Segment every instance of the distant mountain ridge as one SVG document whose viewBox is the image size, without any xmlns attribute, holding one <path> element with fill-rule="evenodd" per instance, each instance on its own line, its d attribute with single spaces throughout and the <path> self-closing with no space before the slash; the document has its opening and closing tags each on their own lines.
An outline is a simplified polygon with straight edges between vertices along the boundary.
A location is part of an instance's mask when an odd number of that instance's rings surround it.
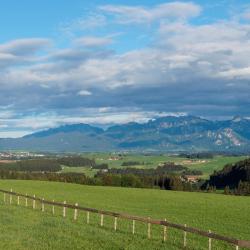
<svg viewBox="0 0 250 250">
<path fill-rule="evenodd" d="M 52 128 L 47 130 L 45 130 L 31 134 L 25 136 L 22 138 L 40 137 L 44 137 L 58 133 L 68 133 L 73 131 L 77 131 L 82 133 L 91 132 L 97 133 L 101 133 L 104 131 L 100 128 L 94 127 L 90 125 L 86 124 L 74 124 L 70 125 L 64 125 L 56 128 Z"/>
<path fill-rule="evenodd" d="M 141 150 L 164 151 L 217 151 L 240 152 L 250 152 L 250 120 L 242 117 L 234 117 L 233 119 L 224 121 L 213 121 L 194 116 L 167 116 L 151 120 L 145 123 L 140 123 L 132 122 L 125 124 L 112 126 L 105 130 L 86 124 L 75 124 L 62 126 L 27 135 L 21 138 L 11 139 L 0 139 L 0 150 L 16 150 L 43 151 L 78 151 L 100 151 L 123 150 Z"/>
</svg>

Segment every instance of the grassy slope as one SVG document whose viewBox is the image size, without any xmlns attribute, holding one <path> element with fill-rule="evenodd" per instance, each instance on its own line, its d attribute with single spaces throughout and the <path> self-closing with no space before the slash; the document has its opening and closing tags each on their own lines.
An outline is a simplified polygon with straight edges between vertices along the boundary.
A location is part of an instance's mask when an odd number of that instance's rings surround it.
<svg viewBox="0 0 250 250">
<path fill-rule="evenodd" d="M 9 190 L 11 187 L 15 191 L 23 193 L 35 194 L 46 199 L 60 201 L 66 200 L 70 203 L 78 202 L 80 205 L 114 211 L 125 212 L 136 215 L 148 216 L 159 219 L 166 218 L 170 221 L 200 228 L 206 230 L 210 229 L 215 232 L 244 239 L 249 239 L 250 216 L 249 216 L 250 198 L 199 193 L 189 193 L 141 189 L 134 189 L 107 187 L 84 186 L 80 185 L 48 182 L 28 181 L 0 180 L 0 188 Z M 46 214 L 25 207 L 19 208 L 15 205 L 4 205 L 0 198 L 0 249 L 124 249 L 167 249 L 180 249 L 182 242 L 183 233 L 170 229 L 169 234 L 169 240 L 166 244 L 161 242 L 161 228 L 157 226 L 152 227 L 153 237 L 150 241 L 146 239 L 146 225 L 136 225 L 137 236 L 131 235 L 131 222 L 118 221 L 119 232 L 114 233 L 112 229 L 113 219 L 105 217 L 105 228 L 98 227 L 99 219 L 98 215 L 91 215 L 91 225 L 85 225 L 85 214 L 81 213 L 77 222 L 72 221 L 72 211 L 68 211 L 68 216 L 65 220 L 61 218 L 62 209 L 56 208 L 56 216 L 52 216 L 46 205 Z M 202 238 L 188 235 L 188 243 L 191 249 L 207 249 L 207 241 Z M 233 249 L 217 242 L 213 242 L 214 249 Z"/>
<path fill-rule="evenodd" d="M 243 160 L 247 158 L 246 156 L 239 156 L 235 157 L 223 156 L 217 156 L 210 160 L 208 159 L 206 163 L 202 163 L 194 164 L 189 166 L 191 170 L 192 169 L 201 170 L 206 178 L 215 171 L 221 170 L 226 164 L 228 164 L 235 163 L 241 160 Z"/>
</svg>

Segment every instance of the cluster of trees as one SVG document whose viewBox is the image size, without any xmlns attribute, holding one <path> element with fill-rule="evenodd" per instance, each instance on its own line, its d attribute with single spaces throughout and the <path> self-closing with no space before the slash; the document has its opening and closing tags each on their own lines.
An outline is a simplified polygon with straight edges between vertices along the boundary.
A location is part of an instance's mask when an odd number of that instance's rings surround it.
<svg viewBox="0 0 250 250">
<path fill-rule="evenodd" d="M 183 153 L 179 154 L 179 158 L 180 157 L 191 159 L 211 159 L 215 156 L 211 153 L 209 152 L 202 152 L 198 153 L 194 153 L 190 154 Z"/>
<path fill-rule="evenodd" d="M 181 175 L 197 175 L 198 176 L 203 174 L 204 173 L 200 170 L 191 169 L 187 169 L 181 173 L 183 174 Z"/>
<path fill-rule="evenodd" d="M 228 164 L 220 171 L 216 171 L 211 175 L 209 180 L 208 182 L 210 186 L 215 186 L 218 188 L 224 188 L 227 186 L 232 189 L 238 188 L 240 181 L 250 183 L 250 159 L 246 159 L 238 162 L 234 164 Z"/>
<path fill-rule="evenodd" d="M 245 195 L 250 195 L 250 159 L 246 159 L 233 164 L 228 164 L 220 171 L 216 171 L 211 175 L 209 180 L 207 181 L 201 186 L 202 190 L 215 191 L 213 190 L 220 189 L 224 189 L 224 194 Z"/>
<path fill-rule="evenodd" d="M 229 195 L 227 194 L 242 195 L 250 195 L 250 183 L 248 182 L 244 182 L 240 181 L 237 188 L 233 189 L 230 189 L 229 185 L 228 187 L 227 185 L 224 189 L 224 194 Z"/>
<path fill-rule="evenodd" d="M 0 168 L 3 170 L 20 171 L 39 172 L 56 172 L 61 170 L 61 167 L 57 160 L 49 159 L 34 159 L 32 160 L 26 160 L 18 161 L 11 163 L 4 163 L 0 164 Z"/>
<path fill-rule="evenodd" d="M 87 184 L 86 177 L 84 174 L 72 173 L 62 173 L 42 172 L 25 172 L 13 171 L 4 169 L 0 169 L 0 178 L 3 179 L 12 179 L 29 180 L 33 180 L 52 181 L 67 182 L 72 183 L 83 184 Z"/>
<path fill-rule="evenodd" d="M 5 169 L 0 169 L 0 179 L 12 179 L 31 180 L 54 181 L 72 183 L 91 185 L 117 186 L 126 187 L 149 188 L 157 188 L 171 190 L 178 190 L 187 191 L 198 190 L 198 186 L 187 183 L 180 178 L 182 177 L 175 175 L 162 175 L 142 176 L 131 174 L 99 174 L 94 177 L 87 177 L 83 174 L 79 173 L 69 173 L 35 172 L 27 172 L 13 171 Z"/>
<path fill-rule="evenodd" d="M 121 168 L 119 169 L 113 168 L 108 170 L 108 173 L 112 175 L 132 175 L 143 176 L 147 176 L 154 175 L 156 170 L 154 169 L 145 169 L 129 168 Z"/>
<path fill-rule="evenodd" d="M 109 168 L 108 164 L 104 163 L 100 164 L 97 164 L 92 167 L 94 169 L 100 169 L 98 170 L 108 169 Z"/>
<path fill-rule="evenodd" d="M 126 174 L 122 175 L 118 174 L 105 174 L 101 175 L 98 175 L 100 176 L 96 177 L 102 185 L 107 186 L 112 186 L 131 187 L 135 187 L 139 188 L 144 187 L 151 187 L 151 185 L 147 186 L 143 185 L 142 181 L 141 183 L 141 178 L 138 177 L 138 176 L 131 174 Z"/>
<path fill-rule="evenodd" d="M 188 182 L 185 181 L 177 175 L 164 175 L 162 176 L 158 176 L 154 179 L 155 183 L 155 185 L 161 188 L 162 189 L 168 190 L 187 191 L 191 191 L 200 189 L 198 184 L 192 184 Z"/>
<path fill-rule="evenodd" d="M 99 180 L 102 185 L 113 186 L 131 187 L 144 188 L 157 188 L 167 190 L 171 190 L 190 191 L 197 190 L 199 189 L 198 185 L 189 183 L 184 181 L 183 180 L 180 176 L 176 175 L 149 175 L 145 176 L 133 174 L 112 174 L 108 173 L 110 174 L 104 174 L 96 176 Z"/>
<path fill-rule="evenodd" d="M 110 169 L 109 169 L 108 173 L 113 174 L 130 174 L 142 176 L 152 176 L 163 175 L 171 173 L 179 173 L 183 175 L 202 175 L 202 173 L 201 171 L 193 170 L 189 170 L 188 168 L 181 165 L 176 165 L 176 164 L 172 162 L 167 162 L 169 163 L 165 163 L 161 166 L 159 166 L 155 169 L 151 168 L 146 169 L 130 168 Z"/>
<path fill-rule="evenodd" d="M 162 173 L 177 172 L 188 170 L 187 167 L 182 166 L 184 165 L 177 165 L 173 162 L 167 162 L 162 165 L 163 166 L 158 166 L 156 170 L 158 173 Z"/>
<path fill-rule="evenodd" d="M 0 163 L 0 169 L 6 170 L 17 171 L 39 172 L 57 172 L 62 170 L 61 165 L 65 165 L 71 167 L 90 166 L 97 169 L 105 169 L 108 167 L 107 164 L 99 164 L 101 165 L 96 164 L 95 160 L 82 157 L 78 156 L 69 156 L 71 157 L 53 158 L 47 158 L 49 159 L 42 158 L 36 159 L 22 160 L 10 163 Z"/>
<path fill-rule="evenodd" d="M 90 166 L 92 167 L 95 166 L 96 166 L 95 160 L 93 159 L 86 158 L 79 156 L 68 156 L 70 157 L 66 157 L 58 158 L 57 160 L 59 164 L 64 165 L 71 167 Z"/>
<path fill-rule="evenodd" d="M 234 193 L 237 195 L 250 195 L 250 182 L 244 182 L 240 181 L 237 188 Z"/>
</svg>

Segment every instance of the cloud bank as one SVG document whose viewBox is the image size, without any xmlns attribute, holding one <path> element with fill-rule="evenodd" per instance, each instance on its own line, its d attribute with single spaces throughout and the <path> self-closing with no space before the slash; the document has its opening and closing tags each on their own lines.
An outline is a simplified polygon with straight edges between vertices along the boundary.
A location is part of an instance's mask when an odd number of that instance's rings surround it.
<svg viewBox="0 0 250 250">
<path fill-rule="evenodd" d="M 203 6 L 189 2 L 172 2 L 153 6 L 102 5 L 96 8 L 97 16 L 102 16 L 103 24 L 96 25 L 95 29 L 114 30 L 123 34 L 118 36 L 112 34 L 98 35 L 83 35 L 78 33 L 84 20 L 73 21 L 66 29 L 75 35 L 70 38 L 68 45 L 63 47 L 57 46 L 56 41 L 48 38 L 31 38 L 9 41 L 0 45 L 0 126 L 3 136 L 5 131 L 9 135 L 12 130 L 19 135 L 21 130 L 26 132 L 58 125 L 64 123 L 85 122 L 99 124 L 108 124 L 149 119 L 160 114 L 177 113 L 181 112 L 210 117 L 226 118 L 235 115 L 250 116 L 250 63 L 249 59 L 250 51 L 250 24 L 248 20 L 248 9 L 244 13 L 244 23 L 240 19 L 230 18 L 202 23 L 195 22 L 203 17 Z M 120 52 L 112 45 L 122 43 L 124 39 L 137 39 L 146 34 L 152 36 L 146 45 Z M 135 25 L 135 29 L 138 33 L 138 37 L 132 37 L 131 32 L 127 25 Z M 89 26 L 90 17 L 86 17 Z"/>
</svg>

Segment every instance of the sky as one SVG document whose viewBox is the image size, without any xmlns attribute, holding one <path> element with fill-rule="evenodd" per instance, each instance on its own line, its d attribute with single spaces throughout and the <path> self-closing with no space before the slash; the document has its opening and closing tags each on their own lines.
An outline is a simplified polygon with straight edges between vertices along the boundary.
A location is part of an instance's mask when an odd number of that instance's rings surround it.
<svg viewBox="0 0 250 250">
<path fill-rule="evenodd" d="M 167 115 L 183 115 L 187 114 L 205 117 L 209 119 L 228 119 L 237 115 L 250 118 L 250 0 L 201 0 L 197 1 L 117 0 L 108 1 L 98 0 L 52 0 L 0 0 L 0 137 L 16 137 L 64 124 L 86 123 L 104 127 L 133 121 L 144 122 L 150 119 Z"/>
</svg>

